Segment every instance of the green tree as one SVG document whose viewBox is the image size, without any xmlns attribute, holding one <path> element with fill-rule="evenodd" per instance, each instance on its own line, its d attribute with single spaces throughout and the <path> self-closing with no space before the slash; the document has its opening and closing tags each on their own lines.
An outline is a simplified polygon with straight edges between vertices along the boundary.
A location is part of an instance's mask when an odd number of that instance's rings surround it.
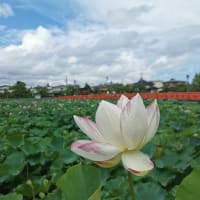
<svg viewBox="0 0 200 200">
<path fill-rule="evenodd" d="M 115 92 L 116 93 L 123 93 L 124 91 L 124 85 L 120 83 L 111 83 L 113 84 L 109 84 L 107 87 L 109 92 L 111 93 Z"/>
<path fill-rule="evenodd" d="M 88 94 L 92 92 L 92 89 L 88 83 L 85 83 L 85 86 L 82 88 L 86 91 L 87 91 Z"/>
<path fill-rule="evenodd" d="M 134 84 L 133 87 L 133 91 L 137 93 L 138 92 L 146 92 L 145 84 L 142 82 L 138 82 Z"/>
<path fill-rule="evenodd" d="M 30 90 L 26 88 L 26 84 L 25 83 L 21 81 L 17 81 L 15 85 L 11 88 L 12 90 L 12 96 L 16 98 L 22 98 L 31 97 L 32 95 Z"/>
<path fill-rule="evenodd" d="M 66 86 L 66 89 L 65 94 L 68 95 L 74 95 L 79 94 L 79 92 L 80 86 L 77 84 L 75 84 L 73 85 L 70 84 Z"/>
<path fill-rule="evenodd" d="M 181 83 L 179 84 L 178 84 L 174 87 L 170 89 L 170 91 L 179 92 L 186 92 L 187 90 L 187 83 Z"/>
<path fill-rule="evenodd" d="M 0 96 L 2 98 L 10 98 L 11 96 L 10 92 L 6 89 L 4 89 L 4 93 L 1 93 Z"/>
<path fill-rule="evenodd" d="M 42 87 L 43 86 L 37 86 L 36 88 L 37 92 L 42 96 L 40 97 L 49 97 L 49 95 L 48 88 L 46 86 Z"/>
<path fill-rule="evenodd" d="M 134 89 L 133 84 L 126 84 L 128 85 L 124 85 L 124 92 L 130 93 L 134 91 Z"/>
<path fill-rule="evenodd" d="M 192 91 L 200 91 L 200 73 L 196 73 L 192 81 L 191 88 Z"/>
</svg>

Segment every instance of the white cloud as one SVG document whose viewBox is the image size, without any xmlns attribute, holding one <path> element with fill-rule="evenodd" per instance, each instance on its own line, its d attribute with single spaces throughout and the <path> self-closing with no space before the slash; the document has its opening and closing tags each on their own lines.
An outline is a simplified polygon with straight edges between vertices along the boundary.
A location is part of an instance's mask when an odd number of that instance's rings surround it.
<svg viewBox="0 0 200 200">
<path fill-rule="evenodd" d="M 10 45 L 0 49 L 0 70 L 2 74 L 8 74 L 13 81 L 20 80 L 24 80 L 29 84 L 37 85 L 43 83 L 61 84 L 65 83 L 66 76 L 68 78 L 68 82 L 72 84 L 75 79 L 78 84 L 84 85 L 87 82 L 93 85 L 105 82 L 105 78 L 107 75 L 112 82 L 134 82 L 138 80 L 142 74 L 145 79 L 150 80 L 159 76 L 159 72 L 163 70 L 175 70 L 190 58 L 185 53 L 175 56 L 160 53 L 165 50 L 167 44 L 163 44 L 158 40 L 164 36 L 162 34 L 151 37 L 150 35 L 135 33 L 135 31 L 118 31 L 106 30 L 99 32 L 99 28 L 89 30 L 88 28 L 74 29 L 69 31 L 56 29 L 48 29 L 41 26 L 34 30 L 25 30 L 21 36 L 21 42 L 17 45 Z M 151 42 L 158 38 L 155 48 L 156 49 L 152 57 L 152 52 L 145 52 L 148 46 L 153 47 Z M 177 39 L 176 43 L 181 43 Z M 145 55 L 140 55 L 142 51 Z"/>
<path fill-rule="evenodd" d="M 22 50 L 33 53 L 33 51 L 45 51 L 47 47 L 46 45 L 50 46 L 51 44 L 52 39 L 51 34 L 48 30 L 40 26 L 35 30 L 26 31 L 23 36 L 22 41 L 20 45 L 10 45 L 4 49 L 7 51 Z"/>
<path fill-rule="evenodd" d="M 189 57 L 188 55 L 183 55 L 179 56 L 172 57 L 166 56 L 160 56 L 157 60 L 156 58 L 155 62 L 149 67 L 153 69 L 164 70 L 171 70 L 175 69 L 180 66 L 181 66 L 181 64 L 185 62 Z"/>
<path fill-rule="evenodd" d="M 0 17 L 7 17 L 15 15 L 14 14 L 14 12 L 12 8 L 9 4 L 5 3 L 0 3 Z"/>
<path fill-rule="evenodd" d="M 71 56 L 69 57 L 67 62 L 69 63 L 67 64 L 73 64 L 77 63 L 78 60 L 76 56 Z"/>
<path fill-rule="evenodd" d="M 106 82 L 106 76 L 113 82 L 134 82 L 138 80 L 142 73 L 144 78 L 148 80 L 155 79 L 166 79 L 173 77 L 182 77 L 187 73 L 193 72 L 197 69 L 195 66 L 191 69 L 185 67 L 185 63 L 189 63 L 195 56 L 197 60 L 200 49 L 200 10 L 200 3 L 196 0 L 188 1 L 170 0 L 165 2 L 161 0 L 154 1 L 136 0 L 131 1 L 127 0 L 122 1 L 116 0 L 103 0 L 99 1 L 95 0 L 75 0 L 82 10 L 80 14 L 82 21 L 78 16 L 75 20 L 71 20 L 66 28 L 40 26 L 35 29 L 18 31 L 16 30 L 10 31 L 10 35 L 6 40 L 6 36 L 0 36 L 0 40 L 10 41 L 9 45 L 0 46 L 0 71 L 4 79 L 0 79 L 0 84 L 8 82 L 14 83 L 18 80 L 23 80 L 31 85 L 45 84 L 49 82 L 55 85 L 65 83 L 66 77 L 68 77 L 68 82 L 72 84 L 75 79 L 78 84 L 84 85 L 87 82 L 93 85 Z M 17 39 L 17 42 L 13 41 L 12 38 Z M 83 25 L 82 20 L 86 20 Z"/>
<path fill-rule="evenodd" d="M 104 0 L 76 0 L 82 7 L 84 11 L 84 15 L 87 19 L 105 23 L 106 24 L 112 24 L 112 26 L 118 26 L 124 23 L 126 27 L 133 27 L 139 31 L 145 31 L 154 30 L 159 31 L 163 30 L 165 31 L 175 27 L 186 26 L 194 24 L 199 24 L 200 18 L 200 0 L 193 0 L 189 1 L 185 0 L 170 0 L 166 1 L 160 0 L 153 1 L 145 0 L 109 0 L 110 1 Z"/>
<path fill-rule="evenodd" d="M 35 84 L 45 82 L 42 80 L 46 78 L 46 82 L 54 82 L 58 83 L 57 78 L 59 77 L 61 83 L 63 83 L 67 75 L 71 82 L 75 80 L 82 85 L 86 82 L 93 84 L 101 83 L 104 82 L 105 76 L 109 76 L 114 82 L 118 81 L 127 80 L 132 81 L 132 78 L 139 78 L 140 71 L 144 69 L 143 61 L 136 58 L 132 51 L 128 50 L 112 52 L 112 49 L 108 49 L 107 54 L 102 48 L 99 51 L 98 42 L 88 43 L 88 41 L 99 41 L 103 35 L 98 35 L 96 31 L 90 32 L 86 29 L 79 32 L 78 36 L 79 40 L 77 42 L 74 38 L 78 35 L 69 32 L 56 31 L 42 27 L 39 27 L 35 30 L 29 30 L 25 31 L 21 39 L 21 43 L 17 45 L 10 45 L 0 49 L 0 69 L 2 73 L 14 74 L 13 78 L 16 79 L 16 76 L 30 77 L 31 74 L 35 79 L 37 75 L 39 75 Z M 101 61 L 97 60 L 95 61 L 95 57 L 101 57 Z M 94 61 L 90 61 L 94 56 Z M 109 62 L 105 61 L 109 59 Z"/>
<path fill-rule="evenodd" d="M 123 9 L 121 8 L 116 10 L 112 10 L 108 11 L 107 16 L 108 22 L 115 25 L 116 26 L 123 26 L 123 27 L 131 24 L 136 23 L 136 21 L 141 15 L 150 11 L 151 9 L 151 7 L 150 6 L 142 5 L 141 6 L 133 7 L 129 9 Z"/>
</svg>

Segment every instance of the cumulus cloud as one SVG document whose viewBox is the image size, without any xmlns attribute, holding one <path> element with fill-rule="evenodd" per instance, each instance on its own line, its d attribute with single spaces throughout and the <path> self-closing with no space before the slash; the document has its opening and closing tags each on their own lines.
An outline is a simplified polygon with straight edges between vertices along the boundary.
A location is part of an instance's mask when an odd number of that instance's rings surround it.
<svg viewBox="0 0 200 200">
<path fill-rule="evenodd" d="M 78 35 L 60 31 L 48 29 L 43 27 L 39 27 L 35 30 L 29 30 L 25 31 L 21 39 L 21 43 L 17 45 L 10 45 L 0 49 L 0 69 L 2 73 L 8 73 L 15 79 L 21 76 L 26 78 L 29 82 L 28 77 L 36 78 L 38 82 L 58 82 L 57 78 L 60 79 L 60 83 L 64 82 L 67 75 L 71 82 L 75 80 L 82 85 L 86 82 L 93 84 L 103 83 L 105 79 L 105 76 L 109 76 L 114 82 L 123 80 L 130 81 L 139 77 L 140 72 L 145 68 L 142 60 L 136 58 L 133 52 L 129 50 L 116 50 L 114 53 L 110 47 L 107 51 L 98 47 L 98 42 L 103 36 L 96 37 L 95 32 L 91 33 L 86 30 L 78 33 L 79 40 L 73 39 Z M 87 40 L 97 41 L 92 44 L 87 45 Z M 100 60 L 94 59 L 100 57 Z"/>
<path fill-rule="evenodd" d="M 12 8 L 9 4 L 5 3 L 0 3 L 0 17 L 7 17 L 15 15 L 14 14 L 14 12 Z"/>
<path fill-rule="evenodd" d="M 104 83 L 107 75 L 112 82 L 121 82 L 125 83 L 136 82 L 142 74 L 145 79 L 150 80 L 157 76 L 161 70 L 174 70 L 181 66 L 190 56 L 185 54 L 171 56 L 170 54 L 162 54 L 167 47 L 167 43 L 162 44 L 159 39 L 163 37 L 162 34 L 152 37 L 148 35 L 136 33 L 134 30 L 130 31 L 104 31 L 100 34 L 96 28 L 89 31 L 88 27 L 86 29 L 66 31 L 57 29 L 48 29 L 41 26 L 34 30 L 28 30 L 23 32 L 20 43 L 16 45 L 9 45 L 0 49 L 0 69 L 2 74 L 8 74 L 13 81 L 24 79 L 30 85 L 45 84 L 49 82 L 54 85 L 65 83 L 66 76 L 71 84 L 75 79 L 78 84 L 84 85 L 87 82 L 92 85 Z M 155 44 L 153 52 L 147 52 L 148 47 L 152 47 L 153 40 Z M 180 41 L 175 42 L 180 43 Z"/>
<path fill-rule="evenodd" d="M 46 50 L 47 45 L 51 46 L 51 42 L 52 40 L 50 31 L 47 30 L 49 29 L 46 29 L 40 26 L 35 30 L 26 31 L 23 36 L 22 41 L 20 45 L 10 45 L 5 48 L 5 51 L 11 51 L 20 50 L 33 53 L 33 51 L 42 51 Z"/>
<path fill-rule="evenodd" d="M 38 26 L 37 28 L 28 30 L 9 30 L 9 35 L 7 28 L 2 30 L 5 36 L 0 35 L 1 42 L 6 41 L 0 47 L 0 69 L 1 75 L 0 84 L 8 83 L 12 84 L 21 79 L 30 85 L 34 85 L 50 83 L 54 85 L 60 84 L 64 84 L 67 76 L 68 83 L 73 83 L 75 79 L 77 83 L 83 85 L 87 82 L 92 85 L 101 84 L 106 82 L 106 76 L 113 82 L 131 83 L 139 80 L 142 73 L 145 80 L 161 79 L 165 80 L 174 77 L 182 77 L 187 73 L 195 72 L 196 65 L 193 66 L 192 70 L 185 66 L 195 57 L 197 60 L 200 49 L 200 27 L 199 18 L 200 6 L 197 0 L 192 1 L 191 5 L 185 1 L 182 5 L 180 0 L 170 0 L 161 5 L 163 1 L 159 0 L 155 2 L 142 0 L 136 0 L 132 1 L 128 0 L 121 1 L 117 0 L 104 0 L 100 1 L 94 0 L 76 0 L 76 4 L 79 4 L 81 11 L 80 15 L 87 23 L 82 24 L 82 20 L 72 19 L 67 27 L 55 27 Z M 9 45 L 5 43 L 9 41 Z"/>
<path fill-rule="evenodd" d="M 184 55 L 171 57 L 167 56 L 163 55 L 165 56 L 161 56 L 157 59 L 155 61 L 151 66 L 150 64 L 150 68 L 155 69 L 163 70 L 174 69 L 180 66 L 181 68 L 181 64 L 188 59 L 188 55 Z"/>
</svg>

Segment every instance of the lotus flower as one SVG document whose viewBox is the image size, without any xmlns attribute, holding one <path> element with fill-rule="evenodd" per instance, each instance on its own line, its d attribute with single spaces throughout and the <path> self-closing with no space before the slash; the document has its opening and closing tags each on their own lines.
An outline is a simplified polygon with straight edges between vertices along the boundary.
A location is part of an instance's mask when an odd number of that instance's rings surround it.
<svg viewBox="0 0 200 200">
<path fill-rule="evenodd" d="M 96 123 L 85 117 L 74 116 L 74 120 L 79 127 L 91 140 L 78 140 L 72 143 L 71 150 L 77 154 L 91 160 L 95 161 L 99 165 L 103 167 L 112 167 L 119 163 L 121 159 L 124 168 L 136 175 L 142 176 L 154 168 L 153 162 L 149 159 L 148 155 L 144 154 L 140 150 L 146 143 L 152 139 L 156 132 L 159 124 L 160 116 L 158 105 L 156 100 L 145 109 L 142 98 L 138 94 L 130 100 L 124 95 L 121 96 L 116 105 L 106 101 L 101 101 L 98 107 L 95 118 Z"/>
</svg>

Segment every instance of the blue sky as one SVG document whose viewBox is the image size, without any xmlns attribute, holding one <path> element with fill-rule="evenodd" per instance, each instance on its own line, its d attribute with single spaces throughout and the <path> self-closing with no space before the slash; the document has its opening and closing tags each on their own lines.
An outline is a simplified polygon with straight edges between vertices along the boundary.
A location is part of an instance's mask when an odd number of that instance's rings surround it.
<svg viewBox="0 0 200 200">
<path fill-rule="evenodd" d="M 14 84 L 17 80 L 21 80 L 25 82 L 30 86 L 50 84 L 55 85 L 64 84 L 67 77 L 68 83 L 73 83 L 75 79 L 81 86 L 87 82 L 92 85 L 105 83 L 107 76 L 111 82 L 133 83 L 137 81 L 143 73 L 143 79 L 150 80 L 162 80 L 166 81 L 172 78 L 186 80 L 186 74 L 190 74 L 190 81 L 196 72 L 200 71 L 199 63 L 200 43 L 200 2 L 197 0 L 170 0 L 166 1 L 160 0 L 108 0 L 5 0 L 0 0 L 0 85 L 7 84 Z"/>
</svg>

